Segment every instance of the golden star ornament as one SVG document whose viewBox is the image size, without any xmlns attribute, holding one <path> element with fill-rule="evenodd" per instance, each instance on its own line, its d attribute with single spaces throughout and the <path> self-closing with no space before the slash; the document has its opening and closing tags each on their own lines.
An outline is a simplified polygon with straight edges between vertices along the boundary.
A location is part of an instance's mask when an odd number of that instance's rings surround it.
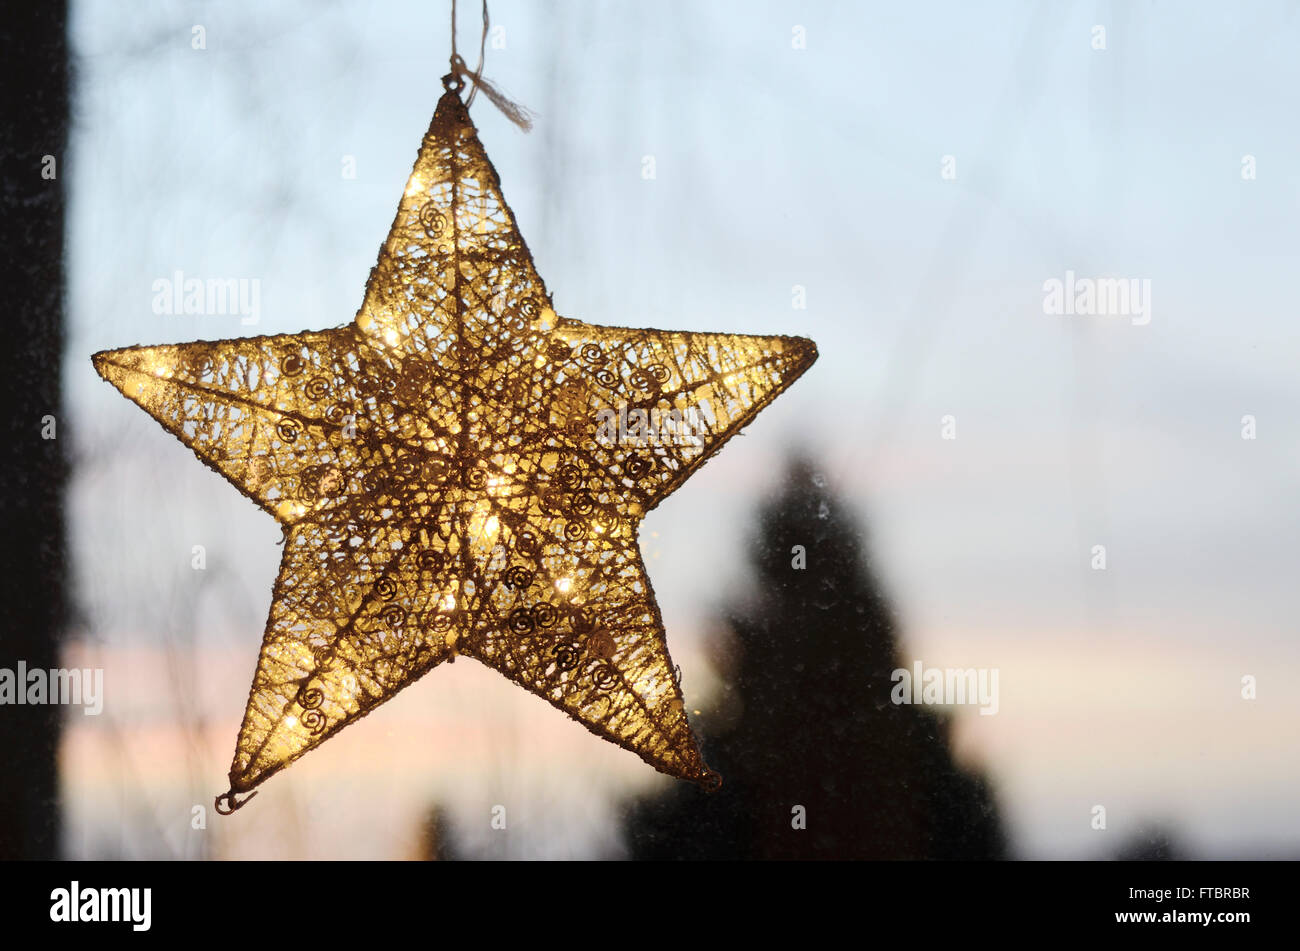
<svg viewBox="0 0 1300 951">
<path fill-rule="evenodd" d="M 229 812 L 246 802 L 254 788 L 445 661 L 472 656 L 666 774 L 712 786 L 721 780 L 703 764 L 636 537 L 641 519 L 815 361 L 816 345 L 804 338 L 662 331 L 595 325 L 557 316 L 461 97 L 461 82 L 447 80 L 354 323 L 317 332 L 117 349 L 93 355 L 96 371 L 283 525 L 284 551 L 258 661 L 220 811 Z"/>
</svg>

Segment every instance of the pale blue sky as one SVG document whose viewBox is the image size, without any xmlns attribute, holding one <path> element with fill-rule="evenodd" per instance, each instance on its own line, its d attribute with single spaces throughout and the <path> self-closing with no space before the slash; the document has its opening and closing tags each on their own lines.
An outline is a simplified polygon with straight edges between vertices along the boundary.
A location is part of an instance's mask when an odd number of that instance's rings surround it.
<svg viewBox="0 0 1300 951">
<path fill-rule="evenodd" d="M 643 546 L 688 692 L 710 685 L 701 648 L 716 607 L 743 574 L 742 533 L 792 441 L 807 446 L 870 528 L 871 552 L 903 619 L 905 653 L 928 664 L 1000 667 L 1003 696 L 997 717 L 958 712 L 958 745 L 997 781 L 1020 855 L 1105 855 L 1149 818 L 1169 819 L 1205 855 L 1299 849 L 1300 717 L 1295 571 L 1300 545 L 1300 333 L 1290 290 L 1300 243 L 1300 130 L 1295 123 L 1300 17 L 1295 3 L 493 3 L 507 46 L 489 50 L 485 74 L 538 114 L 533 134 L 520 134 L 480 96 L 472 114 L 560 314 L 597 323 L 812 336 L 822 353 L 814 368 L 646 522 Z M 71 185 L 68 396 L 80 461 L 71 508 L 88 637 L 110 649 L 230 651 L 229 680 L 203 687 L 202 718 L 216 737 L 186 761 L 190 788 L 216 792 L 226 769 L 279 558 L 274 525 L 92 374 L 88 354 L 101 348 L 334 327 L 352 319 L 447 70 L 445 3 L 81 3 L 73 6 L 78 89 L 72 147 L 63 167 Z M 1151 280 L 1152 321 L 1044 315 L 1041 285 L 1066 273 Z M 175 272 L 261 281 L 261 321 L 153 314 L 151 282 Z M 515 854 L 618 854 L 607 828 L 563 825 L 570 787 L 538 783 L 551 808 L 549 833 L 519 833 Z M 97 772 L 70 757 L 73 852 L 105 847 L 94 831 Z M 128 746 L 142 729 L 166 727 L 170 708 L 143 683 L 122 697 Z M 175 809 L 143 772 L 114 808 Z M 464 4 L 461 47 L 472 63 L 478 39 L 476 4 Z M 197 588 L 188 552 L 201 541 L 217 566 Z M 540 704 L 502 728 L 525 746 Z M 491 730 L 476 754 L 512 763 Z M 1237 699 L 1243 673 L 1260 677 L 1259 700 Z M 1088 809 L 1106 803 L 1111 829 L 1091 831 Z M 440 671 L 406 693 L 452 690 Z M 1092 545 L 1108 546 L 1108 570 L 1089 569 Z M 418 740 L 435 747 L 455 725 L 427 728 Z M 958 439 L 940 439 L 940 417 L 956 416 Z M 469 830 L 477 799 L 452 802 Z M 1240 438 L 1244 414 L 1257 417 L 1258 439 Z M 207 49 L 191 49 L 192 25 L 205 26 Z M 807 288 L 807 310 L 791 308 L 794 284 Z M 230 854 L 260 854 L 258 843 L 225 844 Z M 559 734 L 583 756 L 588 733 Z M 940 177 L 942 156 L 956 158 L 956 180 Z M 343 156 L 356 157 L 357 179 L 341 177 Z M 806 28 L 807 49 L 791 49 L 793 27 Z M 1093 26 L 1106 27 L 1106 50 L 1092 49 Z M 655 156 L 656 180 L 641 178 L 643 156 Z M 1257 179 L 1241 178 L 1246 154 L 1256 157 Z M 331 826 L 326 808 L 302 820 Z"/>
</svg>

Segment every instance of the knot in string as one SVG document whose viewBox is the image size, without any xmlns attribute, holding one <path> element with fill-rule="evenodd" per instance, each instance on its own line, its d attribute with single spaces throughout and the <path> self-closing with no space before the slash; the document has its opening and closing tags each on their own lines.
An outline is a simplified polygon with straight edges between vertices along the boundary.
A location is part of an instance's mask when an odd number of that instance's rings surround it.
<svg viewBox="0 0 1300 951">
<path fill-rule="evenodd" d="M 482 76 L 486 40 L 489 29 L 489 19 L 486 0 L 482 4 L 483 29 L 480 44 L 479 60 L 476 68 L 471 70 L 464 59 L 456 50 L 456 0 L 451 1 L 451 41 L 452 51 L 450 59 L 451 72 L 442 79 L 444 88 L 458 93 L 468 82 L 472 87 L 465 103 L 467 107 L 472 104 L 475 94 L 480 91 L 513 123 L 526 133 L 532 129 L 532 116 L 529 110 L 513 101 Z"/>
<path fill-rule="evenodd" d="M 481 76 L 481 62 L 477 70 L 470 70 L 460 53 L 454 53 L 451 58 L 451 73 L 443 79 L 444 87 L 458 91 L 463 88 L 467 80 L 473 87 L 466 105 L 471 104 L 475 91 L 481 91 L 503 114 L 509 120 L 526 133 L 532 129 L 532 116 L 529 110 L 506 96 L 488 80 Z"/>
</svg>

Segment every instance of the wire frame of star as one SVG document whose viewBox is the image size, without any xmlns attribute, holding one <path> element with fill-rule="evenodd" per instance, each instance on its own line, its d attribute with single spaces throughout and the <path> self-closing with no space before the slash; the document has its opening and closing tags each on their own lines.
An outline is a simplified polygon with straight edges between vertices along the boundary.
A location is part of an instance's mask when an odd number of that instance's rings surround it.
<svg viewBox="0 0 1300 951">
<path fill-rule="evenodd" d="M 473 656 L 664 772 L 711 786 L 719 781 L 701 759 L 636 537 L 641 518 L 804 371 L 817 356 L 811 341 L 793 337 L 690 333 L 597 326 L 557 316 L 462 102 L 452 91 L 439 103 L 354 324 L 328 331 L 118 350 L 95 355 L 98 371 L 285 527 L 285 544 L 260 656 L 230 772 L 231 796 L 251 789 L 442 662 Z"/>
</svg>

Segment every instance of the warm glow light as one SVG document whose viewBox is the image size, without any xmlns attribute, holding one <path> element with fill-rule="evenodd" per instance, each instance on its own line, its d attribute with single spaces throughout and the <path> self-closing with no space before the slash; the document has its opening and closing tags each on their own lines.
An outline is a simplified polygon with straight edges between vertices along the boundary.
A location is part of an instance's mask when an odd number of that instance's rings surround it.
<svg viewBox="0 0 1300 951">
<path fill-rule="evenodd" d="M 496 545 L 501 526 L 499 517 L 491 512 L 491 506 L 485 499 L 478 503 L 468 519 L 467 532 L 469 542 L 475 550 L 486 556 Z M 493 492 L 492 487 L 488 485 L 488 491 Z"/>
<path fill-rule="evenodd" d="M 555 586 L 562 593 L 568 593 L 571 587 L 572 583 L 570 578 L 565 577 L 557 580 Z"/>
<path fill-rule="evenodd" d="M 304 504 L 291 500 L 284 500 L 276 505 L 276 511 L 278 516 L 287 521 L 292 521 L 299 518 L 306 512 L 307 508 Z"/>
</svg>

